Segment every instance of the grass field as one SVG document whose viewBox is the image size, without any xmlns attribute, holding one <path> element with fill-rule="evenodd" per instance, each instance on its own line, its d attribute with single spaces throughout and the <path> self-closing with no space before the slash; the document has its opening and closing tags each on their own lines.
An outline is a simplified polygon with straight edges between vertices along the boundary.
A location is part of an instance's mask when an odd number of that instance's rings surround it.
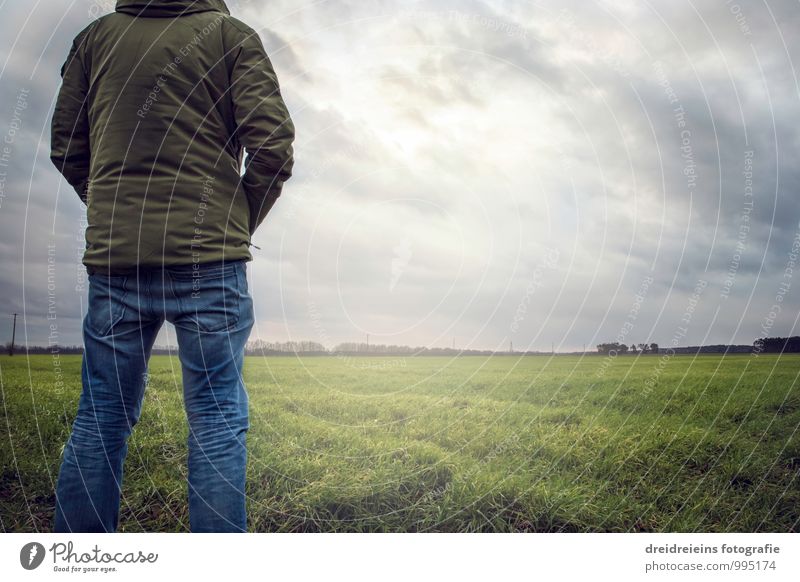
<svg viewBox="0 0 800 582">
<path fill-rule="evenodd" d="M 248 475 L 249 531 L 800 531 L 800 356 L 715 356 L 534 357 L 390 358 L 247 358 L 245 374 L 251 405 Z M 61 356 L 58 370 L 51 355 L 0 357 L 3 405 L 0 414 L 0 518 L 3 531 L 51 531 L 55 481 L 80 394 L 80 356 Z M 142 417 L 129 443 L 119 531 L 188 531 L 186 441 L 188 431 L 182 405 L 179 365 L 173 357 L 153 356 Z"/>
</svg>

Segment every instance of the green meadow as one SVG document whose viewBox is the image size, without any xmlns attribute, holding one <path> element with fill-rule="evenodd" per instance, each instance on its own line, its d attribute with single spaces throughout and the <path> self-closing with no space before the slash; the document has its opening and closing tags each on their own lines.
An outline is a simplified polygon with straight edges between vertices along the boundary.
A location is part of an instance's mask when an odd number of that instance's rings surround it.
<svg viewBox="0 0 800 582">
<path fill-rule="evenodd" d="M 800 355 L 687 356 L 534 356 L 378 358 L 300 357 L 247 357 L 245 371 L 251 409 L 247 492 L 250 531 L 310 532 L 325 531 L 413 532 L 566 532 L 691 531 L 800 532 Z M 80 356 L 61 356 L 56 367 L 52 355 L 0 357 L 0 525 L 5 532 L 51 532 L 56 475 L 80 395 Z M 141 420 L 130 439 L 124 479 L 119 532 L 188 532 L 186 464 L 188 428 L 183 408 L 180 368 L 175 357 L 153 356 Z"/>
</svg>

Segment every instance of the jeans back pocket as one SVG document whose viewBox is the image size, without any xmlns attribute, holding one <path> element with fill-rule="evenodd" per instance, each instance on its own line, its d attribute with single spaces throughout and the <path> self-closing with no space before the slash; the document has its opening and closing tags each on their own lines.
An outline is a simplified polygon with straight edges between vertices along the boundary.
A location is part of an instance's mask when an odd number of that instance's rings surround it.
<svg viewBox="0 0 800 582">
<path fill-rule="evenodd" d="M 112 334 L 116 325 L 122 320 L 125 314 L 125 303 L 127 276 L 111 276 L 95 274 L 89 276 L 89 296 L 87 312 L 85 321 L 90 329 L 99 336 L 104 337 Z"/>
<path fill-rule="evenodd" d="M 227 262 L 223 265 L 197 265 L 197 268 L 170 270 L 169 275 L 174 293 L 180 309 L 180 314 L 173 323 L 179 327 L 194 329 L 204 332 L 215 332 L 231 330 L 239 321 L 240 279 L 240 266 L 238 262 Z"/>
</svg>

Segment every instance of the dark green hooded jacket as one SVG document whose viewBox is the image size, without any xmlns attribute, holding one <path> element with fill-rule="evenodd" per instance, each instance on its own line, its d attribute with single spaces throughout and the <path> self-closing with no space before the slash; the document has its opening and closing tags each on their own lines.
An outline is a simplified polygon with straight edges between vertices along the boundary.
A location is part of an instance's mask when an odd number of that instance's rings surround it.
<svg viewBox="0 0 800 582">
<path fill-rule="evenodd" d="M 251 236 L 271 208 L 292 171 L 294 126 L 279 90 L 277 78 L 256 31 L 231 16 L 223 0 L 118 0 L 115 12 L 97 19 L 77 35 L 61 72 L 63 80 L 52 121 L 51 160 L 87 205 L 86 249 L 83 260 L 89 272 L 127 273 L 139 268 L 252 258 L 249 248 Z M 243 151 L 248 155 L 242 176 Z"/>
</svg>

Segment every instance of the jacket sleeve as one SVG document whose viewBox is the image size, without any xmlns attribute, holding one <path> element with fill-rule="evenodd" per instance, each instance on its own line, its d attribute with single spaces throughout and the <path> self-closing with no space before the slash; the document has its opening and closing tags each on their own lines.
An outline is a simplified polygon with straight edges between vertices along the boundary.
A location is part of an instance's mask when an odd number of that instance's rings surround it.
<svg viewBox="0 0 800 582">
<path fill-rule="evenodd" d="M 251 29 L 244 31 L 238 29 L 238 35 L 231 75 L 231 91 L 237 139 L 247 153 L 242 185 L 247 198 L 250 211 L 250 235 L 261 224 L 281 193 L 284 182 L 291 176 L 293 164 L 293 142 L 295 135 L 294 125 L 281 94 L 276 74 L 257 33 Z"/>
<path fill-rule="evenodd" d="M 51 126 L 51 161 L 74 189 L 83 202 L 87 203 L 87 191 L 89 179 L 90 153 L 87 93 L 88 93 L 88 79 L 82 59 L 88 27 L 76 37 L 61 70 L 62 84 L 58 94 Z"/>
</svg>

